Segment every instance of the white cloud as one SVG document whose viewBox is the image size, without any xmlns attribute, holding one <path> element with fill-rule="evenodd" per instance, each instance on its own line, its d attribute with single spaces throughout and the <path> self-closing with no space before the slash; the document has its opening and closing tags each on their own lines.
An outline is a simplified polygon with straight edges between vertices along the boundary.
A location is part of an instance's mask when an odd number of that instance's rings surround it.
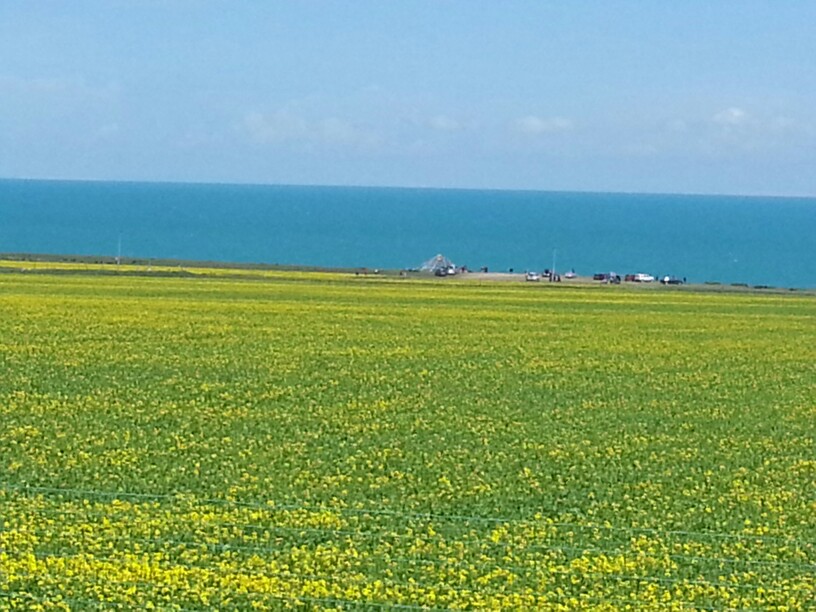
<svg viewBox="0 0 816 612">
<path fill-rule="evenodd" d="M 515 131 L 523 134 L 534 135 L 562 132 L 571 130 L 574 126 L 572 120 L 562 117 L 555 117 L 543 118 L 533 115 L 529 115 L 515 120 L 512 126 Z"/>
<path fill-rule="evenodd" d="M 707 121 L 699 121 L 689 136 L 695 136 L 698 148 L 708 155 L 722 156 L 754 154 L 787 147 L 793 143 L 807 137 L 806 130 L 800 123 L 785 115 L 774 115 L 758 110 L 749 111 L 733 105 L 709 117 Z"/>
<path fill-rule="evenodd" d="M 246 113 L 243 122 L 243 126 L 252 139 L 259 143 L 266 144 L 275 144 L 305 138 L 309 130 L 305 121 L 284 111 L 280 111 L 270 114 L 264 114 L 257 112 Z"/>
<path fill-rule="evenodd" d="M 355 148 L 371 148 L 377 146 L 380 140 L 375 133 L 345 120 L 333 117 L 316 120 L 308 120 L 284 109 L 270 114 L 255 112 L 247 113 L 244 117 L 242 125 L 243 130 L 254 141 L 261 144 L 301 144 L 309 146 L 337 146 Z"/>
<path fill-rule="evenodd" d="M 614 154 L 630 156 L 684 156 L 710 158 L 732 158 L 740 156 L 766 154 L 771 151 L 781 152 L 785 150 L 800 147 L 813 139 L 807 125 L 802 119 L 783 112 L 774 112 L 756 105 L 749 106 L 735 105 L 715 107 L 697 108 L 692 111 L 671 113 L 666 108 L 642 109 L 631 116 L 628 121 L 616 124 L 611 122 L 600 127 L 603 138 L 597 148 L 607 147 Z M 664 115 L 653 119 L 649 116 Z"/>
<path fill-rule="evenodd" d="M 745 125 L 751 121 L 751 115 L 746 111 L 737 107 L 730 107 L 714 115 L 713 120 L 716 124 L 727 126 L 734 126 Z"/>
</svg>

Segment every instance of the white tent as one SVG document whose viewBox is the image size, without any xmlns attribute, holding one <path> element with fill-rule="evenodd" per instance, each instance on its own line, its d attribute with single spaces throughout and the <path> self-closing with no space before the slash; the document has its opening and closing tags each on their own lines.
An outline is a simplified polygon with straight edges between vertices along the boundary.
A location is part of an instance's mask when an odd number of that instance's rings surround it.
<svg viewBox="0 0 816 612">
<path fill-rule="evenodd" d="M 436 256 L 424 262 L 420 268 L 421 271 L 426 271 L 434 273 L 441 270 L 447 273 L 455 273 L 456 267 L 454 263 L 442 254 L 437 254 Z"/>
</svg>

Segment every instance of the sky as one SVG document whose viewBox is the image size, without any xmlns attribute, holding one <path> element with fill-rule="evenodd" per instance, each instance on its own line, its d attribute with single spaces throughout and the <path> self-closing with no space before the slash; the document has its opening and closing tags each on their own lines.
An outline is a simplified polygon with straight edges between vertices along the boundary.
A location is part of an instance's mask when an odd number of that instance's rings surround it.
<svg viewBox="0 0 816 612">
<path fill-rule="evenodd" d="M 816 3 L 809 0 L 562 1 L 480 0 L 218 0 L 0 0 L 0 178 L 28 178 L 504 189 L 816 196 Z"/>
</svg>

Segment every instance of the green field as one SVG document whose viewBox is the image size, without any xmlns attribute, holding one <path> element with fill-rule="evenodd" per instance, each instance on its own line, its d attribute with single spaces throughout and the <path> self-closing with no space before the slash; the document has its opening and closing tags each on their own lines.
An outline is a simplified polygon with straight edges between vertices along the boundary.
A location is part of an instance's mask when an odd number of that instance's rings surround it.
<svg viewBox="0 0 816 612">
<path fill-rule="evenodd" d="M 401 604 L 401 609 L 744 609 L 807 610 L 816 607 L 816 298 L 809 296 L 700 293 L 686 290 L 442 282 L 280 272 L 271 276 L 167 278 L 6 273 L 0 276 L 0 609 L 64 608 L 381 609 Z"/>
</svg>

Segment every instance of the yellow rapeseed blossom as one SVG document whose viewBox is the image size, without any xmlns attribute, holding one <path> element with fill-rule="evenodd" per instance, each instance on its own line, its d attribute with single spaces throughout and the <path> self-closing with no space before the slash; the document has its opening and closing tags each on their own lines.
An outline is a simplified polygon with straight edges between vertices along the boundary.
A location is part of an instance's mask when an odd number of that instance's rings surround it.
<svg viewBox="0 0 816 612">
<path fill-rule="evenodd" d="M 0 610 L 149 609 L 386 609 L 571 610 L 813 609 L 816 602 L 816 403 L 815 299 L 811 296 L 730 294 L 417 281 L 299 273 L 194 270 L 191 278 L 93 276 L 94 267 L 76 263 L 73 274 L 0 274 Z"/>
</svg>

